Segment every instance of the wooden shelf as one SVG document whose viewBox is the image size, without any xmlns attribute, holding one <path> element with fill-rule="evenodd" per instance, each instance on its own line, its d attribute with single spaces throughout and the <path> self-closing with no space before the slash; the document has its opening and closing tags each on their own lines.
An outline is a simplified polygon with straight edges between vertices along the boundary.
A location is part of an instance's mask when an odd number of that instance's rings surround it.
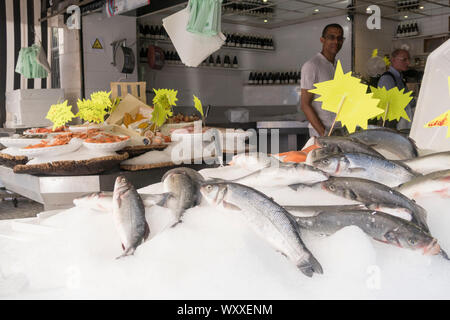
<svg viewBox="0 0 450 320">
<path fill-rule="evenodd" d="M 397 40 L 412 39 L 429 38 L 436 38 L 444 36 L 450 36 L 450 32 L 445 33 L 430 35 L 420 35 L 405 37 L 393 37 L 393 40 Z"/>
<path fill-rule="evenodd" d="M 210 69 L 223 70 L 242 71 L 249 71 L 241 68 L 222 67 L 210 66 L 204 66 L 200 65 L 197 67 L 191 67 L 181 64 L 164 64 L 163 70 L 166 67 L 184 68 L 195 69 L 205 69 L 212 70 Z M 140 64 L 149 64 L 147 63 L 149 62 L 140 60 Z"/>
</svg>

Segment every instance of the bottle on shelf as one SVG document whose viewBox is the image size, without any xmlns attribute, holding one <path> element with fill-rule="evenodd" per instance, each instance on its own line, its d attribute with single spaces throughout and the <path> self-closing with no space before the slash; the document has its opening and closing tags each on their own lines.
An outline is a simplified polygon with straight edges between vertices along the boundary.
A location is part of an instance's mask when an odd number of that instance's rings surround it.
<svg viewBox="0 0 450 320">
<path fill-rule="evenodd" d="M 225 54 L 223 67 L 226 67 L 227 68 L 231 66 L 231 62 L 229 57 L 230 56 L 226 55 Z"/>
<path fill-rule="evenodd" d="M 232 63 L 232 67 L 234 68 L 238 68 L 238 61 L 237 56 L 234 56 Z"/>
<path fill-rule="evenodd" d="M 208 62 L 208 66 L 214 66 L 214 60 L 213 55 L 210 55 Z"/>
<path fill-rule="evenodd" d="M 251 85 L 253 84 L 253 72 L 250 72 L 248 80 L 248 84 Z"/>
<path fill-rule="evenodd" d="M 215 66 L 217 67 L 221 67 L 222 65 L 220 55 L 217 55 Z"/>
</svg>

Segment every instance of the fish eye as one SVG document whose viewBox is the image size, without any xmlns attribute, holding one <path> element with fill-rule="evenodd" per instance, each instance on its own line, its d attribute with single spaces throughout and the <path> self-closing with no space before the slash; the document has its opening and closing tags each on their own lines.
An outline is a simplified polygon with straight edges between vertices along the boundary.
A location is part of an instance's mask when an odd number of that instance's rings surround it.
<svg viewBox="0 0 450 320">
<path fill-rule="evenodd" d="M 410 245 L 415 245 L 417 242 L 418 241 L 414 238 L 408 238 L 407 240 Z"/>
<path fill-rule="evenodd" d="M 212 186 L 211 185 L 207 185 L 206 188 L 206 189 L 208 192 L 212 190 Z"/>
<path fill-rule="evenodd" d="M 329 162 L 329 160 L 327 159 L 323 159 L 322 162 L 323 164 L 327 165 Z"/>
<path fill-rule="evenodd" d="M 334 185 L 329 185 L 329 190 L 333 191 L 337 190 L 336 189 Z"/>
</svg>

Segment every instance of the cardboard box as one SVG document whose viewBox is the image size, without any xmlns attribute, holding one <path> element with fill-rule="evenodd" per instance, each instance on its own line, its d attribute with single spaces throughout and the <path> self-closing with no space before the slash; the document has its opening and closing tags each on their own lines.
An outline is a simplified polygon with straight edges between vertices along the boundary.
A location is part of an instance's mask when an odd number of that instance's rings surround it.
<svg viewBox="0 0 450 320">
<path fill-rule="evenodd" d="M 149 106 L 130 94 L 126 94 L 128 95 L 122 100 L 116 108 L 114 112 L 106 119 L 105 123 L 112 125 L 118 125 L 118 126 L 122 125 L 125 113 L 129 113 L 131 116 L 135 117 L 137 114 L 139 112 L 145 116 L 151 115 L 153 108 Z"/>
</svg>

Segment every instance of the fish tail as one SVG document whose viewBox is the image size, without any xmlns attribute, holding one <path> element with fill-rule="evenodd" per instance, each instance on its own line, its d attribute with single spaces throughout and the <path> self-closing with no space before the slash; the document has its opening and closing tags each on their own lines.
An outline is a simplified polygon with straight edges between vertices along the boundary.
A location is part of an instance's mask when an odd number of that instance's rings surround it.
<svg viewBox="0 0 450 320">
<path fill-rule="evenodd" d="M 297 268 L 304 274 L 309 277 L 312 277 L 314 273 L 323 274 L 323 270 L 322 267 L 316 258 L 310 253 L 308 253 L 308 258 L 304 260 L 299 261 L 297 264 Z"/>
<path fill-rule="evenodd" d="M 133 255 L 135 251 L 135 248 L 134 247 L 130 247 L 125 250 L 123 254 L 117 257 L 116 258 L 116 259 L 120 259 L 129 255 Z"/>
</svg>

